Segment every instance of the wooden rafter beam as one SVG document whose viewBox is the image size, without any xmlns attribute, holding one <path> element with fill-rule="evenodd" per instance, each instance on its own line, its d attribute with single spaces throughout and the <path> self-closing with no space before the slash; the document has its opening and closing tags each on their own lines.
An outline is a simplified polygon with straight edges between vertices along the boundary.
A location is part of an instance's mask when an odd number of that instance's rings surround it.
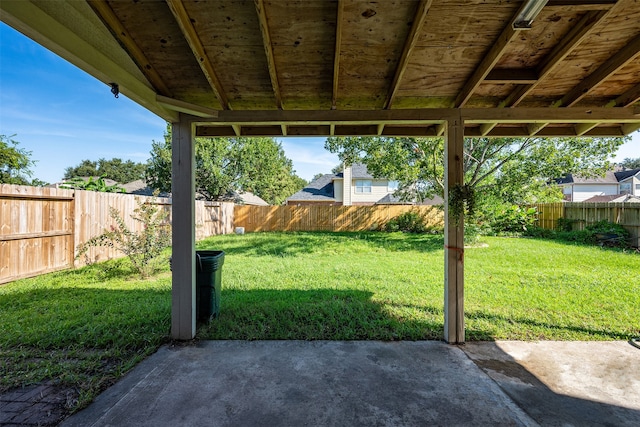
<svg viewBox="0 0 640 427">
<path fill-rule="evenodd" d="M 554 104 L 554 106 L 573 106 L 591 91 L 630 62 L 640 54 L 640 35 L 638 35 L 606 61 L 598 67 L 595 71 L 585 78 L 561 99 Z"/>
<path fill-rule="evenodd" d="M 618 97 L 613 101 L 615 103 L 611 106 L 620 107 L 625 107 L 630 106 L 636 102 L 640 101 L 640 84 L 636 85 Z"/>
<path fill-rule="evenodd" d="M 214 68 L 209 59 L 194 27 L 183 4 L 182 0 L 166 0 L 169 7 L 177 22 L 203 73 L 220 104 L 223 109 L 230 109 L 229 101 L 226 95 Z"/>
<path fill-rule="evenodd" d="M 276 67 L 275 60 L 269 29 L 264 2 L 263 0 L 254 0 L 265 51 L 269 73 L 276 103 L 277 109 L 283 109 L 282 97 Z"/>
<path fill-rule="evenodd" d="M 554 103 L 552 107 L 569 107 L 574 105 L 587 95 L 591 91 L 634 59 L 640 54 L 640 34 L 601 65 L 592 73 L 584 79 L 561 99 Z M 586 123 L 576 128 L 583 134 L 597 127 L 598 123 L 592 123 L 590 129 Z M 536 129 L 538 133 L 542 127 Z"/>
<path fill-rule="evenodd" d="M 433 0 L 421 0 L 417 8 L 409 34 L 405 42 L 402 54 L 399 61 L 386 99 L 384 109 L 391 109 L 393 102 L 399 88 L 400 83 L 406 71 L 409 60 L 418 40 L 418 37 L 422 29 L 427 14 Z"/>
<path fill-rule="evenodd" d="M 508 69 L 500 68 L 498 69 L 494 69 L 487 74 L 485 81 L 489 83 L 506 84 L 532 84 L 537 82 L 539 78 L 537 70 L 532 68 L 522 69 Z"/>
<path fill-rule="evenodd" d="M 332 100 L 331 109 L 337 109 L 337 102 L 339 86 L 340 59 L 341 51 L 341 44 L 343 25 L 344 4 L 343 0 L 338 0 L 337 5 L 336 27 L 335 46 L 333 76 L 333 83 Z"/>
<path fill-rule="evenodd" d="M 553 49 L 543 60 L 537 68 L 537 73 L 538 77 L 537 81 L 530 84 L 518 86 L 506 99 L 501 102 L 500 106 L 508 107 L 512 107 L 517 105 L 545 78 L 586 38 L 596 24 L 602 20 L 607 14 L 607 12 L 598 10 L 596 11 L 587 12 L 572 28 L 569 32 Z"/>
<path fill-rule="evenodd" d="M 516 13 L 485 55 L 474 71 L 471 76 L 466 82 L 456 98 L 454 105 L 457 108 L 463 107 L 469 100 L 477 88 L 486 78 L 501 58 L 510 42 L 515 38 L 519 31 L 513 28 L 513 23 L 526 5 L 526 1 L 521 8 Z"/>
<path fill-rule="evenodd" d="M 121 22 L 107 2 L 104 0 L 91 0 L 88 3 L 97 15 L 106 25 L 121 45 L 129 54 L 149 82 L 154 88 L 158 94 L 170 97 L 171 92 L 157 71 L 149 61 L 143 51 L 133 39 L 131 35 Z"/>
</svg>

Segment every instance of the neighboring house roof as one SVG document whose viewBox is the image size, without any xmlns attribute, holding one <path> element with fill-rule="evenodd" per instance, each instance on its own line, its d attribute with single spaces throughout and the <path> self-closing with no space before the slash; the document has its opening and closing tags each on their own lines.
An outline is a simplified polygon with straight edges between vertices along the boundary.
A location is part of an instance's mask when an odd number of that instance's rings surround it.
<svg viewBox="0 0 640 427">
<path fill-rule="evenodd" d="M 640 175 L 640 168 L 636 168 L 638 169 L 633 169 L 615 172 L 615 176 L 619 183 L 630 178 L 637 175 Z"/>
<path fill-rule="evenodd" d="M 144 180 L 139 179 L 120 186 L 124 188 L 126 193 L 131 194 L 146 196 L 153 196 L 154 189 L 148 186 Z M 158 194 L 158 197 L 171 197 L 171 193 L 162 192 Z"/>
<path fill-rule="evenodd" d="M 616 184 L 631 177 L 640 173 L 640 168 L 637 169 L 620 171 L 607 171 L 604 177 L 599 176 L 591 177 L 585 177 L 568 173 L 565 177 L 555 180 L 559 184 Z"/>
<path fill-rule="evenodd" d="M 235 202 L 241 204 L 259 206 L 268 206 L 269 204 L 265 200 L 254 194 L 250 192 L 236 192 L 234 194 L 235 198 Z"/>
<path fill-rule="evenodd" d="M 335 201 L 334 196 L 334 191 L 333 180 L 338 176 L 334 174 L 326 174 L 311 182 L 304 188 L 286 199 L 288 201 Z"/>
<path fill-rule="evenodd" d="M 354 163 L 352 166 L 352 179 L 373 179 L 374 177 L 369 172 L 365 164 L 358 163 Z M 343 172 L 341 172 L 335 175 L 336 178 L 344 178 Z"/>
<path fill-rule="evenodd" d="M 583 202 L 594 203 L 604 203 L 613 202 L 617 203 L 622 202 L 640 202 L 640 197 L 635 196 L 631 195 L 623 195 L 618 194 L 614 195 L 606 195 L 594 196 L 590 198 L 583 201 Z"/>
</svg>

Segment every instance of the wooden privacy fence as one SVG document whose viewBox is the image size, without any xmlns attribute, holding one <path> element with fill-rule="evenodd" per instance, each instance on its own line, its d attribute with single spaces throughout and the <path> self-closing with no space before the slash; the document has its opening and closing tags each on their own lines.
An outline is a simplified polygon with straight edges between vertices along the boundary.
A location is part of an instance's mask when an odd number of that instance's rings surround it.
<svg viewBox="0 0 640 427">
<path fill-rule="evenodd" d="M 587 226 L 598 222 L 604 220 L 621 225 L 631 233 L 633 246 L 640 246 L 640 203 L 596 203 L 574 202 L 568 202 L 564 203 L 542 204 L 530 205 L 536 207 L 539 213 L 538 224 L 541 228 L 552 229 L 557 228 L 559 218 L 564 218 L 568 220 L 574 220 L 574 229 L 580 230 Z"/>
<path fill-rule="evenodd" d="M 358 231 L 378 229 L 383 226 L 390 220 L 407 211 L 416 211 L 425 217 L 428 226 L 442 226 L 444 222 L 443 211 L 433 206 L 380 205 L 372 206 L 338 206 L 316 205 L 286 206 L 258 206 L 236 205 L 234 209 L 235 227 L 243 227 L 248 232 L 273 231 Z"/>
<path fill-rule="evenodd" d="M 121 194 L 1 184 L 0 189 L 0 283 L 82 265 L 86 263 L 114 258 L 123 256 L 112 248 L 102 247 L 90 248 L 86 255 L 75 261 L 74 257 L 77 247 L 116 224 L 110 215 L 110 207 L 115 208 L 130 230 L 140 231 L 144 224 L 130 217 L 141 203 L 155 203 L 168 212 L 168 223 L 171 219 L 171 199 Z M 212 235 L 230 233 L 233 229 L 233 203 L 196 201 L 196 239 L 200 240 Z"/>
</svg>

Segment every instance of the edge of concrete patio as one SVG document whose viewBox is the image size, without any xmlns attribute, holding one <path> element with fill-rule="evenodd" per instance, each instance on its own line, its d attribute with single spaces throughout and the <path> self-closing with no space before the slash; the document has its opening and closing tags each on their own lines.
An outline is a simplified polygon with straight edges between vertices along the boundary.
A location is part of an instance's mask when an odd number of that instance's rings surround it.
<svg viewBox="0 0 640 427">
<path fill-rule="evenodd" d="M 221 426 L 254 425 L 288 426 L 292 425 L 407 426 L 430 425 L 528 425 L 581 422 L 587 415 L 590 425 L 606 424 L 631 425 L 640 417 L 640 386 L 634 378 L 625 386 L 609 384 L 610 391 L 600 400 L 591 388 L 596 381 L 618 381 L 627 373 L 637 373 L 640 351 L 627 343 L 482 342 L 459 347 L 435 341 L 407 342 L 347 341 L 203 341 L 183 346 L 165 346 L 135 368 L 119 382 L 99 396 L 93 404 L 66 420 L 62 426 L 156 425 L 214 425 Z M 582 373 L 575 363 L 580 359 L 580 354 L 600 357 L 597 362 L 610 367 L 588 384 L 588 396 L 578 389 L 585 383 L 579 379 L 562 382 L 563 389 L 554 389 L 552 365 L 556 365 L 569 376 Z M 538 359 L 552 378 L 547 378 L 538 372 Z"/>
</svg>

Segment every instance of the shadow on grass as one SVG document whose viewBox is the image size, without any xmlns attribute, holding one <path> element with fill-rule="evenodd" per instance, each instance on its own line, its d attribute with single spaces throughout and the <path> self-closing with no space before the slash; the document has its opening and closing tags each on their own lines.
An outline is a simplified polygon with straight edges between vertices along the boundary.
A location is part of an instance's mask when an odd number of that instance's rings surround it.
<svg viewBox="0 0 640 427">
<path fill-rule="evenodd" d="M 221 298 L 221 312 L 219 317 L 201 328 L 198 332 L 198 339 L 235 339 L 258 340 L 286 339 L 305 340 L 416 340 L 443 339 L 443 321 L 441 313 L 428 307 L 424 307 L 424 318 L 420 320 L 411 320 L 399 318 L 390 314 L 383 304 L 373 301 L 371 292 L 354 290 L 311 289 L 313 290 L 251 290 L 247 291 L 233 290 L 223 290 Z"/>
<path fill-rule="evenodd" d="M 488 320 L 497 329 L 506 324 L 511 329 L 515 328 L 520 330 L 520 335 L 514 339 L 557 339 L 557 335 L 564 336 L 571 336 L 577 333 L 586 334 L 592 337 L 596 337 L 602 340 L 627 340 L 632 338 L 632 334 L 616 331 L 611 331 L 594 329 L 571 325 L 558 325 L 525 318 L 509 317 L 483 311 L 473 311 L 467 310 L 465 313 L 465 319 L 472 320 Z M 495 332 L 484 329 L 478 328 L 468 325 L 466 332 L 468 340 L 489 341 L 495 340 Z M 530 336 L 523 336 L 527 330 L 531 330 L 536 328 L 541 332 L 537 333 L 532 331 Z"/>
<path fill-rule="evenodd" d="M 310 290 L 222 290 L 220 317 L 198 329 L 198 339 L 224 339 L 269 340 L 274 339 L 321 340 L 443 340 L 444 316 L 443 308 L 430 305 L 404 304 L 391 301 L 379 302 L 372 300 L 373 292 L 355 290 L 314 289 Z M 578 333 L 602 340 L 630 339 L 631 335 L 618 331 L 599 330 L 576 325 L 560 325 L 524 318 L 512 318 L 484 311 L 467 311 L 465 315 L 466 323 L 466 336 L 468 341 L 493 341 L 499 336 L 509 335 L 509 330 L 515 330 L 512 339 L 555 339 L 574 336 Z M 484 321 L 489 323 L 480 324 L 474 321 Z"/>
<path fill-rule="evenodd" d="M 360 247 L 354 250 L 364 250 L 376 248 L 392 251 L 407 251 L 430 252 L 443 250 L 444 240 L 443 235 L 370 232 L 305 232 L 277 233 L 271 232 L 269 233 L 251 233 L 243 235 L 234 235 L 218 236 L 201 241 L 197 245 L 198 249 L 220 249 L 231 255 L 236 254 L 245 254 L 261 256 L 292 256 L 331 251 L 349 250 L 349 246 L 357 243 Z"/>
</svg>

